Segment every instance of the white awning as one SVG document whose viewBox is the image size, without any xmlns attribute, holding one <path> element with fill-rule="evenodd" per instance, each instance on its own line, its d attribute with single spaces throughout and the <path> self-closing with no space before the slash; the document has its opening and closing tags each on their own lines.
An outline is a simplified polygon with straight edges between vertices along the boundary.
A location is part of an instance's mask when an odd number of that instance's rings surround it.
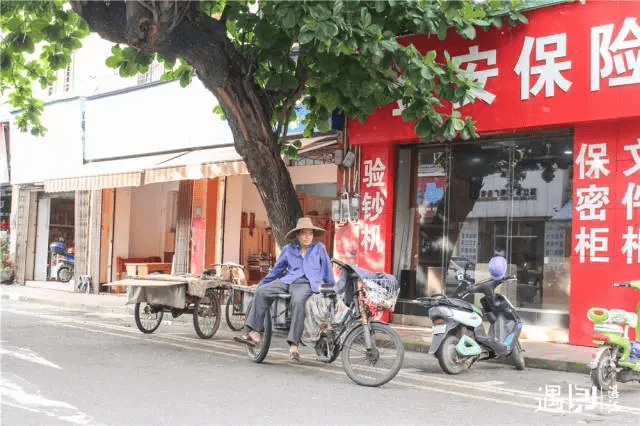
<svg viewBox="0 0 640 426">
<path fill-rule="evenodd" d="M 249 174 L 244 162 L 240 161 L 233 161 L 231 162 L 225 162 L 210 164 L 183 166 L 179 166 L 167 168 L 146 170 L 144 176 L 144 184 L 156 183 L 180 180 L 193 180 L 243 174 Z"/>
<path fill-rule="evenodd" d="M 143 172 L 131 172 L 129 173 L 122 173 L 105 175 L 76 177 L 48 180 L 44 181 L 44 188 L 45 192 L 61 192 L 81 190 L 92 190 L 108 188 L 112 188 L 140 186 L 143 180 Z"/>
<path fill-rule="evenodd" d="M 109 188 L 132 187 L 155 183 L 183 180 L 194 180 L 242 174 L 249 174 L 246 166 L 233 147 L 226 146 L 199 150 L 187 150 L 178 153 L 153 155 L 140 157 L 89 163 L 82 166 L 87 175 L 45 180 L 44 187 L 46 192 L 60 192 L 80 190 L 93 190 Z"/>
</svg>

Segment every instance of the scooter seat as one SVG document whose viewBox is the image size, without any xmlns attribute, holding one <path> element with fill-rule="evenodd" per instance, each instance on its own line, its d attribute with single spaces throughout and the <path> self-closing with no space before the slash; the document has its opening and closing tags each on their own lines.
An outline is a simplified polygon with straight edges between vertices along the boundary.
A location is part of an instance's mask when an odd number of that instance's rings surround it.
<svg viewBox="0 0 640 426">
<path fill-rule="evenodd" d="M 451 298 L 443 298 L 440 303 L 440 304 L 454 308 L 461 309 L 466 311 L 473 312 L 478 309 L 471 303 L 467 301 L 461 299 Z"/>
</svg>

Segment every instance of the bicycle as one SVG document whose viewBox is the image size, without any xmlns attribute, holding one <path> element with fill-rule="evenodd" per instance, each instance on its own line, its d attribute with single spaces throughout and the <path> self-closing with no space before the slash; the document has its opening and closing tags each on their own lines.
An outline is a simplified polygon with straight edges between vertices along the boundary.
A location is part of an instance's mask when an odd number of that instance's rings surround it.
<svg viewBox="0 0 640 426">
<path fill-rule="evenodd" d="M 341 353 L 344 370 L 350 379 L 360 385 L 373 387 L 383 385 L 395 377 L 402 366 L 404 358 L 404 346 L 401 338 L 395 330 L 388 325 L 370 319 L 379 310 L 393 310 L 399 291 L 397 280 L 391 275 L 371 273 L 333 259 L 334 263 L 340 266 L 345 277 L 345 294 L 344 299 L 348 307 L 343 317 L 337 319 L 330 314 L 314 347 L 319 360 L 326 363 L 332 363 Z M 290 325 L 289 294 L 283 294 L 276 299 L 265 317 L 262 338 L 258 346 L 245 345 L 247 354 L 253 362 L 261 363 L 267 356 L 273 332 L 286 333 Z M 322 296 L 329 299 L 330 313 L 335 312 L 335 304 L 338 296 L 333 288 L 322 287 L 321 292 Z M 245 304 L 248 312 L 253 301 Z"/>
</svg>

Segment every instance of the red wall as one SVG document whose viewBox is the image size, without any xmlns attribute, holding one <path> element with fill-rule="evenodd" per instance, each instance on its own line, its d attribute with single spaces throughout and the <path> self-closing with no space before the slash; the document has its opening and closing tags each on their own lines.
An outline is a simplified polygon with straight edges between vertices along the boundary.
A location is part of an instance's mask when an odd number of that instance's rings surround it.
<svg viewBox="0 0 640 426">
<path fill-rule="evenodd" d="M 630 148 L 635 146 L 638 157 L 637 168 L 640 169 L 640 120 L 633 119 L 604 123 L 597 123 L 576 127 L 574 141 L 574 190 L 572 226 L 573 240 L 572 244 L 570 310 L 570 344 L 591 345 L 593 325 L 586 317 L 587 310 L 594 306 L 625 309 L 635 313 L 635 305 L 640 302 L 640 293 L 627 288 L 613 288 L 611 283 L 640 279 L 640 187 L 640 170 L 632 169 L 636 164 Z M 629 241 L 633 246 L 628 254 L 622 251 L 628 240 L 622 236 L 630 233 L 638 236 Z M 593 162 L 598 156 L 601 160 L 601 173 L 596 173 Z M 628 201 L 624 200 L 630 187 L 632 198 Z M 581 242 L 589 243 L 596 248 L 584 246 Z M 637 198 L 632 199 L 637 187 Z M 579 155 L 584 148 L 584 155 Z"/>
</svg>

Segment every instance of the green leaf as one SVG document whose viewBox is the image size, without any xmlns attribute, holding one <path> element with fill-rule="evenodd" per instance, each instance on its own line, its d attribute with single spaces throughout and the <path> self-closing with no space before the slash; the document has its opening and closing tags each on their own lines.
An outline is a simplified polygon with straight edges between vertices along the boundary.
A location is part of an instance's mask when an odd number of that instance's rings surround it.
<svg viewBox="0 0 640 426">
<path fill-rule="evenodd" d="M 315 31 L 314 31 L 309 27 L 305 25 L 305 26 L 302 27 L 301 32 L 299 38 L 299 43 L 300 45 L 304 45 L 310 43 L 315 37 Z"/>
<path fill-rule="evenodd" d="M 105 62 L 105 65 L 110 68 L 118 68 L 121 63 L 122 62 L 120 58 L 116 56 L 111 56 L 107 58 Z"/>
<path fill-rule="evenodd" d="M 189 72 L 183 72 L 180 77 L 180 84 L 183 88 L 188 86 L 191 82 L 192 78 L 192 74 Z"/>
<path fill-rule="evenodd" d="M 461 31 L 461 33 L 465 38 L 470 39 L 475 39 L 476 37 L 476 31 L 475 27 L 474 27 L 470 25 L 464 27 Z"/>
<path fill-rule="evenodd" d="M 288 29 L 290 29 L 296 26 L 297 22 L 296 16 L 294 11 L 290 10 L 288 10 L 282 22 L 283 28 Z"/>
</svg>

